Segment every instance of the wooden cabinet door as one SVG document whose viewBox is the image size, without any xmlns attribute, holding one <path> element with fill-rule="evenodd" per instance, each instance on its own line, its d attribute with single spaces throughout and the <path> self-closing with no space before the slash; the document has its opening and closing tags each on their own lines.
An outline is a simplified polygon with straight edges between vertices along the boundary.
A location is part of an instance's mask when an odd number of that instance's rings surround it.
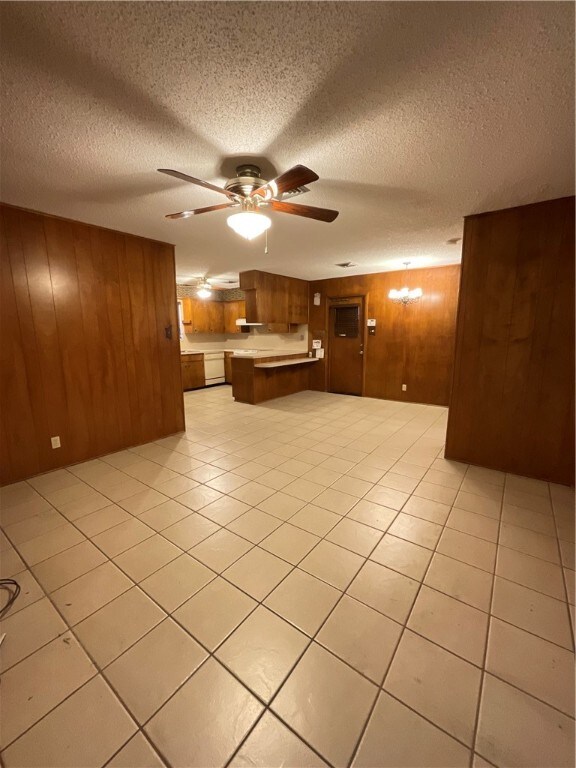
<svg viewBox="0 0 576 768">
<path fill-rule="evenodd" d="M 182 310 L 181 315 L 183 325 L 187 326 L 186 330 L 192 327 L 193 323 L 193 312 L 192 299 L 188 297 L 184 297 L 179 300 L 181 303 Z"/>
<path fill-rule="evenodd" d="M 236 325 L 236 320 L 246 317 L 246 308 L 245 301 L 241 300 L 224 302 L 224 332 L 228 334 L 238 333 L 242 333 L 242 328 Z"/>
<path fill-rule="evenodd" d="M 187 390 L 199 388 L 205 386 L 205 379 L 203 355 L 183 355 L 181 364 L 182 370 L 183 389 Z"/>
<path fill-rule="evenodd" d="M 225 383 L 232 384 L 232 353 L 226 352 L 224 357 L 225 369 Z"/>
<path fill-rule="evenodd" d="M 207 303 L 208 320 L 209 330 L 210 333 L 224 333 L 224 302 L 212 301 Z"/>
<path fill-rule="evenodd" d="M 208 308 L 206 300 L 192 299 L 193 313 L 193 331 L 196 333 L 210 333 L 210 321 Z"/>
</svg>

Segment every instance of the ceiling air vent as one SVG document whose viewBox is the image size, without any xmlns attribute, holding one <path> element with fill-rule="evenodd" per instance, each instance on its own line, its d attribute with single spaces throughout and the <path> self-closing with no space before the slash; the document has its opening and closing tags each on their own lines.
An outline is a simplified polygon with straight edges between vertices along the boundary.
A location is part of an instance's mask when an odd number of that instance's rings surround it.
<svg viewBox="0 0 576 768">
<path fill-rule="evenodd" d="M 350 262 L 342 262 L 344 263 L 339 263 L 335 264 L 335 266 L 346 269 L 347 268 L 358 266 L 356 263 Z"/>
</svg>

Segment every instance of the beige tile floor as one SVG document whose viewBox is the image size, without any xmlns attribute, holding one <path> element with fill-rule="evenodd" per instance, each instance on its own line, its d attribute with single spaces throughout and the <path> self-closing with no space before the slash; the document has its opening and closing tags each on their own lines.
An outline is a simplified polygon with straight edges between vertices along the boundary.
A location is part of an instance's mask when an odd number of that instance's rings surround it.
<svg viewBox="0 0 576 768">
<path fill-rule="evenodd" d="M 442 459 L 447 409 L 306 392 L 256 407 L 233 403 L 229 387 L 186 393 L 187 433 L 54 472 L 2 489 L 2 576 L 19 580 L 23 592 L 1 625 L 2 756 L 5 766 L 111 766 L 127 768 L 154 766 L 438 766 L 529 766 L 551 768 L 574 765 L 573 621 L 574 617 L 574 492 L 567 488 Z"/>
</svg>

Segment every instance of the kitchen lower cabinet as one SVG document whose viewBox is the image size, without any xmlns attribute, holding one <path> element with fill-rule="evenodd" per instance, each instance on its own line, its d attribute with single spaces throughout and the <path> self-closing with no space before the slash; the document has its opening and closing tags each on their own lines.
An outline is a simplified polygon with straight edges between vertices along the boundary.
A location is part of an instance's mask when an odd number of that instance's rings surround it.
<svg viewBox="0 0 576 768">
<path fill-rule="evenodd" d="M 232 384 L 232 362 L 233 352 L 226 352 L 224 357 L 225 371 L 225 383 Z"/>
<path fill-rule="evenodd" d="M 181 363 L 183 387 L 183 391 L 199 388 L 205 386 L 204 354 L 190 354 L 188 355 L 182 355 Z"/>
</svg>

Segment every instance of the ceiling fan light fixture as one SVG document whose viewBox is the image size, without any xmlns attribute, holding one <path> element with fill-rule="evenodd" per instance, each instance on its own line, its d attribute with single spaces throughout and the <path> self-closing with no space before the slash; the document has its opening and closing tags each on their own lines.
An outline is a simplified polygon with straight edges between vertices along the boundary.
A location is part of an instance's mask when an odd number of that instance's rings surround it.
<svg viewBox="0 0 576 768">
<path fill-rule="evenodd" d="M 270 228 L 271 224 L 270 218 L 258 212 L 252 211 L 245 211 L 229 216 L 226 223 L 238 234 L 248 240 L 252 240 Z"/>
<path fill-rule="evenodd" d="M 206 280 L 198 285 L 196 292 L 197 296 L 202 299 L 207 299 L 211 297 L 212 293 L 210 284 Z"/>
</svg>

